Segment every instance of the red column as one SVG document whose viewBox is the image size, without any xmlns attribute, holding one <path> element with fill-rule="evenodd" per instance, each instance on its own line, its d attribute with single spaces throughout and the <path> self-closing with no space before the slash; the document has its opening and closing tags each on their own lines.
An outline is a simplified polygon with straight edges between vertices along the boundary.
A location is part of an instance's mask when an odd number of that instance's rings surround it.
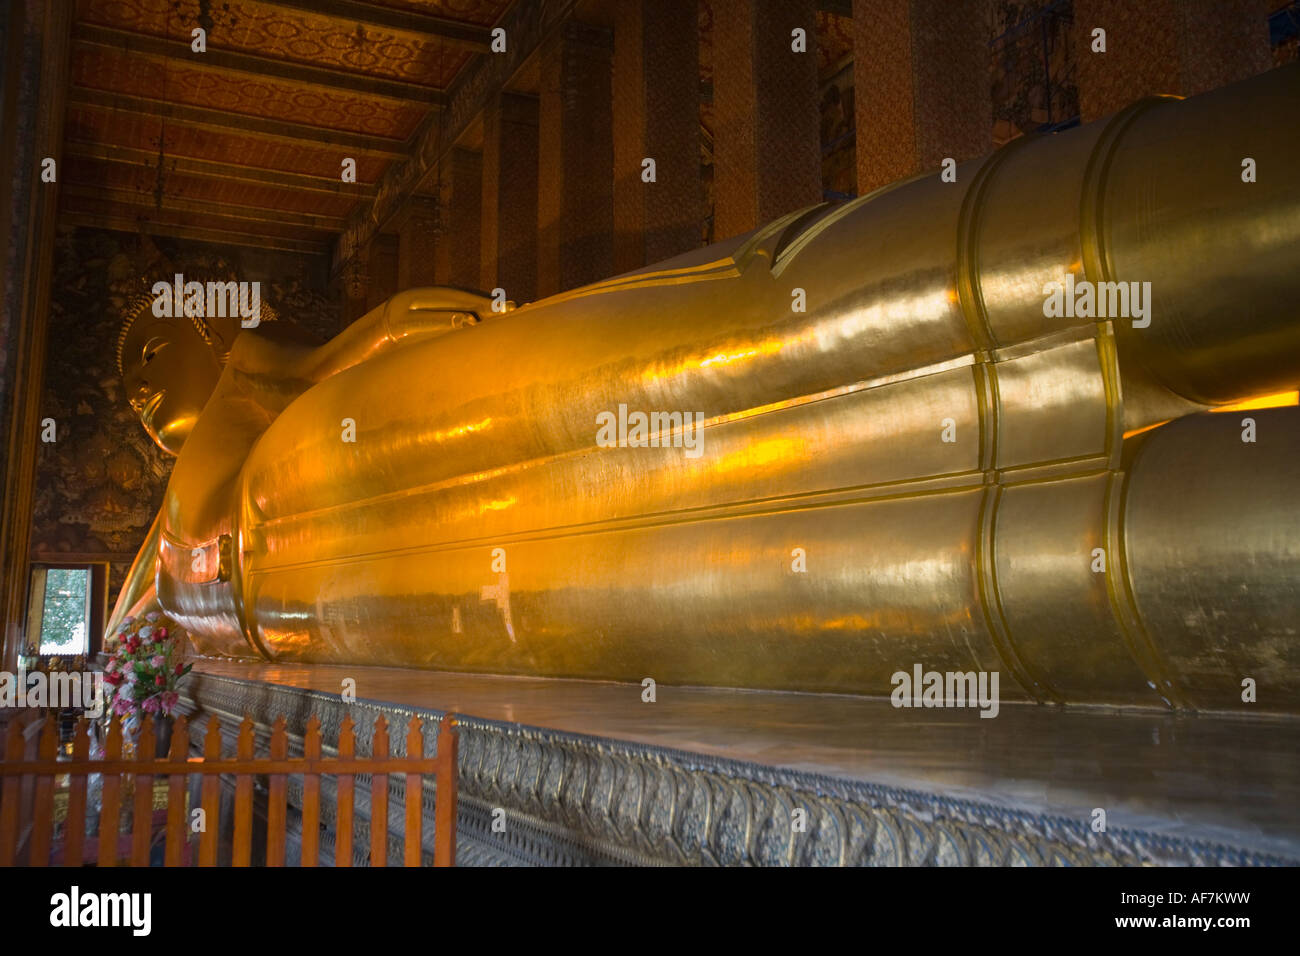
<svg viewBox="0 0 1300 956">
<path fill-rule="evenodd" d="M 540 55 L 538 242 L 537 296 L 542 297 L 608 277 L 613 273 L 613 139 L 611 109 L 611 66 L 612 38 L 607 30 L 568 20 L 544 43 Z"/>
<path fill-rule="evenodd" d="M 536 97 L 502 91 L 484 112 L 484 142 L 482 168 L 482 202 L 481 287 L 488 291 L 498 287 L 505 289 L 508 298 L 520 304 L 536 299 L 538 199 L 538 105 Z"/>
<path fill-rule="evenodd" d="M 949 156 L 959 162 L 982 155 L 992 149 L 992 112 L 990 88 L 989 22 L 987 0 L 964 0 L 960 4 L 941 0 L 853 0 L 856 147 L 859 195 L 925 170 L 936 168 Z"/>
<path fill-rule="evenodd" d="M 438 283 L 476 290 L 481 286 L 482 207 L 483 187 L 481 153 L 467 149 L 454 148 L 443 163 L 441 211 L 442 233 L 438 240 L 436 252 L 436 272 Z"/>
<path fill-rule="evenodd" d="M 698 247 L 704 210 L 700 174 L 699 69 L 698 0 L 623 0 L 616 6 L 613 63 L 615 273 L 627 272 Z M 654 182 L 644 181 L 644 160 L 654 160 Z"/>
<path fill-rule="evenodd" d="M 745 232 L 793 210 L 820 201 L 822 192 L 814 0 L 714 0 L 713 57 L 715 130 L 714 135 L 714 180 L 715 238 L 719 240 Z M 805 30 L 806 52 L 794 52 L 792 32 L 796 27 Z"/>
</svg>

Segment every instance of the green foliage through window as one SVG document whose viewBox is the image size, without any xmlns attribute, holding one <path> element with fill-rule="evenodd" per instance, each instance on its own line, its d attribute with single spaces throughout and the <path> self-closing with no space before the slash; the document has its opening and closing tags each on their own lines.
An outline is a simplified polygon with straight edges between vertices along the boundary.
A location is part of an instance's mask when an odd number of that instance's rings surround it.
<svg viewBox="0 0 1300 956">
<path fill-rule="evenodd" d="M 90 570 L 83 568 L 60 569 L 51 567 L 46 573 L 39 647 L 39 653 L 43 655 L 73 655 L 87 653 Z"/>
</svg>

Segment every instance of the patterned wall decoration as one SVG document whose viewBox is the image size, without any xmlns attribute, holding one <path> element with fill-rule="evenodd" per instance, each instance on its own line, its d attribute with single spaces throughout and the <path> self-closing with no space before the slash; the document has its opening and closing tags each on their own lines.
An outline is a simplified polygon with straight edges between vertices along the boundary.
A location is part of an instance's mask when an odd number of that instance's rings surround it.
<svg viewBox="0 0 1300 956">
<path fill-rule="evenodd" d="M 992 9 L 990 70 L 993 111 L 993 145 L 999 146 L 1028 132 L 1061 128 L 1078 122 L 1080 112 L 1074 54 L 1070 38 L 1073 10 L 1072 0 L 1025 2 L 1021 0 L 997 0 Z"/>
<path fill-rule="evenodd" d="M 153 445 L 126 402 L 114 357 L 122 305 L 148 275 L 150 280 L 179 271 L 193 276 L 214 273 L 263 282 L 264 295 L 283 320 L 292 321 L 323 341 L 340 330 L 339 301 L 326 292 L 324 265 L 306 257 L 235 248 L 215 247 L 79 227 L 59 232 L 41 417 L 55 419 L 57 440 L 39 448 L 32 550 L 33 560 L 56 560 L 62 555 L 110 561 L 110 601 L 114 599 L 131 561 L 158 510 L 172 462 Z"/>
</svg>

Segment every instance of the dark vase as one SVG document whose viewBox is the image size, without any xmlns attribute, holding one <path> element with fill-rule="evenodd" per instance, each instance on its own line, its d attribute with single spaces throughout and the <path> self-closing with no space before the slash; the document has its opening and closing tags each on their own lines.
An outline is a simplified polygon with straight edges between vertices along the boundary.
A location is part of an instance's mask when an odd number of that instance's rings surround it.
<svg viewBox="0 0 1300 956">
<path fill-rule="evenodd" d="M 172 716 L 155 715 L 154 720 L 155 742 L 155 757 L 160 759 L 168 756 L 171 744 L 174 721 Z"/>
</svg>

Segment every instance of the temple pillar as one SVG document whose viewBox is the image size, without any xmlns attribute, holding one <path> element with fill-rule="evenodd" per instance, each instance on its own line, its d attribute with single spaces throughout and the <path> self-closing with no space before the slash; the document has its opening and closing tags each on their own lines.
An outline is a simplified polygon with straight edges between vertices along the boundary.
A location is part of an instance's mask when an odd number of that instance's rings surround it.
<svg viewBox="0 0 1300 956">
<path fill-rule="evenodd" d="M 538 151 L 538 248 L 537 297 L 543 297 L 605 278 L 613 274 L 613 152 L 610 75 L 612 42 L 609 31 L 569 20 L 544 42 L 540 52 L 540 81 Z"/>
<path fill-rule="evenodd" d="M 342 327 L 346 327 L 366 312 L 370 282 L 368 260 L 369 243 L 357 248 L 347 261 L 338 277 L 341 294 L 341 317 Z"/>
<path fill-rule="evenodd" d="M 367 311 L 381 305 L 399 291 L 398 279 L 399 275 L 399 236 L 389 233 L 379 233 L 371 239 L 367 255 L 369 280 L 365 299 Z"/>
<path fill-rule="evenodd" d="M 616 7 L 612 82 L 614 126 L 614 273 L 622 273 L 699 247 L 704 195 L 700 178 L 699 67 L 698 0 L 625 0 Z M 654 182 L 644 181 L 644 160 L 654 160 Z"/>
<path fill-rule="evenodd" d="M 495 96 L 484 112 L 484 136 L 482 166 L 482 212 L 480 286 L 486 291 L 501 287 L 509 299 L 521 304 L 536 299 L 538 204 L 538 102 L 536 97 L 503 91 Z"/>
<path fill-rule="evenodd" d="M 437 283 L 471 289 L 479 289 L 481 281 L 480 258 L 481 251 L 482 173 L 482 157 L 479 152 L 455 147 L 444 161 L 444 169 L 441 214 L 443 229 L 436 246 L 436 273 Z"/>
<path fill-rule="evenodd" d="M 438 232 L 442 223 L 442 211 L 439 207 L 439 198 L 431 196 L 415 195 L 408 199 L 398 234 L 397 269 L 397 290 L 436 285 L 442 279 L 437 273 L 436 256 L 439 239 Z"/>
<path fill-rule="evenodd" d="M 714 0 L 713 60 L 715 124 L 714 139 L 714 182 L 715 238 L 719 240 L 746 232 L 785 213 L 822 200 L 816 36 L 816 0 Z M 793 51 L 792 31 L 798 27 L 806 32 L 806 52 Z"/>
<path fill-rule="evenodd" d="M 860 195 L 925 170 L 938 168 L 946 157 L 961 162 L 988 153 L 992 147 L 992 112 L 989 74 L 990 68 L 988 3 L 976 0 L 955 4 L 942 0 L 853 0 L 857 190 Z"/>
<path fill-rule="evenodd" d="M 4 117 L 0 155 L 0 431 L 0 470 L 4 483 L 0 512 L 0 670 L 14 671 L 21 644 L 38 638 L 25 632 L 36 458 L 39 442 L 47 320 L 49 315 L 65 109 L 73 5 L 59 0 L 29 0 L 0 6 L 5 50 L 1 112 Z M 55 160 L 53 181 L 42 180 L 45 159 Z"/>
<path fill-rule="evenodd" d="M 1123 0 L 1075 0 L 1073 30 L 1081 120 L 1086 123 L 1114 113 L 1141 97 L 1156 94 L 1193 95 L 1259 74 L 1272 67 L 1267 18 L 1271 7 L 1278 5 L 1270 0 L 1148 0 L 1140 5 Z M 1093 52 L 1094 29 L 1105 29 L 1105 53 Z"/>
</svg>

